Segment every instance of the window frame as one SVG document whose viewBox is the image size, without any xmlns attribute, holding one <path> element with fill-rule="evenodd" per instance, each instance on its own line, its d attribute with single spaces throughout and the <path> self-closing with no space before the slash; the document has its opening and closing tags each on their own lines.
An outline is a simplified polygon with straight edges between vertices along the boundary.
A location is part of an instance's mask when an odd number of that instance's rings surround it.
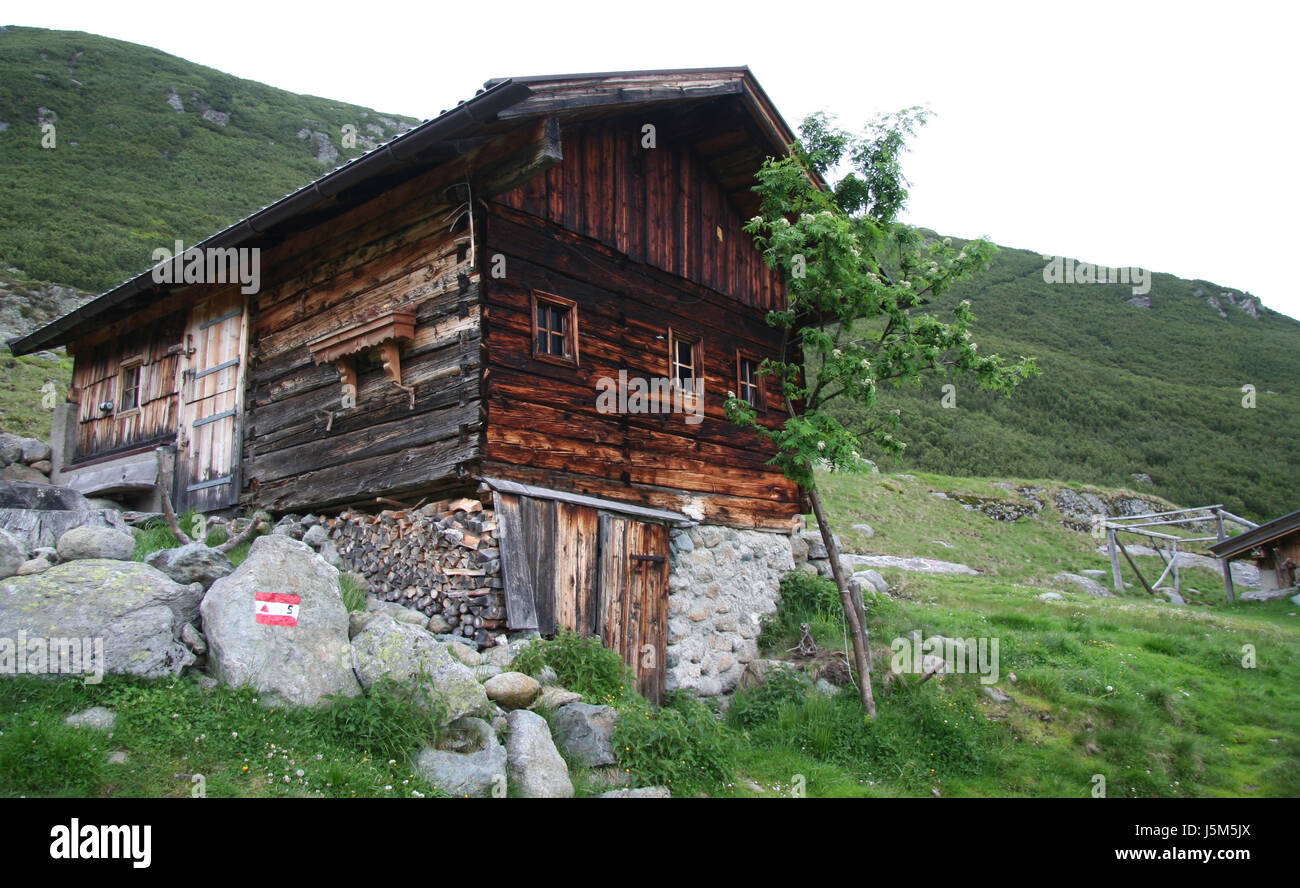
<svg viewBox="0 0 1300 888">
<path fill-rule="evenodd" d="M 754 379 L 750 384 L 756 392 L 756 403 L 750 404 L 757 413 L 765 413 L 767 409 L 766 376 L 758 373 L 762 360 L 754 353 L 741 349 L 737 349 L 736 356 L 736 393 L 738 398 L 745 400 L 743 393 L 744 385 L 742 374 L 744 361 L 750 361 L 754 366 Z"/>
<path fill-rule="evenodd" d="M 534 289 L 531 292 L 531 350 L 533 359 L 563 366 L 575 367 L 579 366 L 578 306 L 576 301 L 551 293 Z M 540 349 L 538 340 L 541 329 L 538 318 L 538 311 L 541 306 L 564 309 L 568 317 L 563 337 L 569 355 L 558 355 Z M 555 334 L 548 331 L 548 337 Z"/>
<path fill-rule="evenodd" d="M 677 344 L 680 342 L 691 345 L 692 369 L 697 374 L 689 378 L 705 380 L 703 337 L 684 333 L 670 327 L 668 331 L 668 375 L 671 387 L 680 389 L 681 383 L 677 373 Z"/>
<path fill-rule="evenodd" d="M 125 418 L 136 414 L 141 411 L 143 399 L 143 358 L 138 356 L 125 359 L 119 362 L 118 378 L 118 387 L 114 412 L 115 418 Z M 126 383 L 126 374 L 132 370 L 136 371 L 134 390 L 135 394 L 135 404 L 131 407 L 125 407 L 123 398 L 128 390 Z"/>
</svg>

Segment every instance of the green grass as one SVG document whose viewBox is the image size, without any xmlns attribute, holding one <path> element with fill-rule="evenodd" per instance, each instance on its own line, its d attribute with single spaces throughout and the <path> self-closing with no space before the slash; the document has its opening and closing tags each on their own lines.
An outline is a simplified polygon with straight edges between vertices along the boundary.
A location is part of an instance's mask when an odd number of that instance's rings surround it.
<svg viewBox="0 0 1300 888">
<path fill-rule="evenodd" d="M 6 346 L 0 345 L 0 431 L 7 432 L 46 441 L 50 439 L 51 423 L 54 404 L 63 402 L 71 378 L 72 359 L 61 349 L 51 353 L 58 361 L 52 362 L 38 355 L 14 356 Z"/>
<path fill-rule="evenodd" d="M 437 791 L 412 774 L 408 755 L 435 738 L 434 719 L 396 694 L 383 691 L 321 709 L 281 709 L 264 707 L 251 690 L 203 689 L 196 678 L 151 682 L 110 676 L 100 685 L 22 677 L 0 681 L 0 796 L 34 795 L 64 797 L 185 797 L 195 789 L 194 775 L 201 775 L 209 797 L 410 797 L 414 791 L 430 796 Z M 112 733 L 67 727 L 65 716 L 95 705 L 106 706 L 119 716 Z M 117 751 L 128 754 L 125 764 L 109 764 L 108 757 Z"/>
<path fill-rule="evenodd" d="M 1108 796 L 1296 796 L 1300 789 L 1300 608 L 1290 601 L 1227 604 L 1220 577 L 1208 571 L 1184 572 L 1204 593 L 1201 606 L 1176 607 L 1140 592 L 1108 600 L 1065 590 L 1062 601 L 1038 601 L 1051 573 L 1106 565 L 1088 534 L 1064 529 L 1050 508 L 1039 517 L 1003 524 L 929 494 L 932 489 L 989 494 L 1001 490 L 984 481 L 927 475 L 909 479 L 878 475 L 823 478 L 834 525 L 850 538 L 849 524 L 867 520 L 877 535 L 845 542 L 851 550 L 937 557 L 969 564 L 985 572 L 979 577 L 882 572 L 902 597 L 868 601 L 880 717 L 864 725 L 853 689 L 830 700 L 782 685 L 737 694 L 728 721 L 747 738 L 735 758 L 741 787 L 756 784 L 768 795 L 788 793 L 801 774 L 811 795 L 1070 796 L 1089 796 L 1094 773 L 1106 776 Z M 977 675 L 946 675 L 920 686 L 882 685 L 891 642 L 913 631 L 959 638 L 999 639 L 999 688 L 1013 698 L 1004 705 L 986 697 Z M 767 622 L 762 642 L 769 656 L 792 646 L 800 614 L 796 611 Z M 818 645 L 835 651 L 844 648 L 841 626 L 811 620 Z M 1255 646 L 1257 667 L 1243 668 L 1244 645 Z M 929 542 L 941 538 L 959 547 L 952 550 Z"/>
<path fill-rule="evenodd" d="M 143 561 L 152 552 L 168 548 L 177 548 L 182 545 L 165 521 L 157 518 L 148 522 L 135 533 L 136 548 L 132 558 L 137 561 Z M 249 540 L 231 549 L 226 555 L 233 565 L 237 567 L 245 560 L 254 540 Z M 217 529 L 210 532 L 205 539 L 205 543 L 210 546 L 219 546 L 227 540 L 224 530 Z M 178 523 L 182 529 L 193 527 L 195 515 L 199 514 L 191 510 L 178 516 Z M 355 600 L 355 580 L 352 586 L 345 586 L 345 603 L 349 601 L 348 594 L 353 595 Z M 360 591 L 362 607 L 364 605 L 365 589 Z"/>
<path fill-rule="evenodd" d="M 569 636 L 532 648 L 520 669 L 552 665 L 564 683 L 620 710 L 615 747 L 633 785 L 669 785 L 676 796 L 1089 796 L 1099 773 L 1110 797 L 1253 797 L 1300 794 L 1300 608 L 1290 601 L 1227 604 L 1210 573 L 1197 577 L 1205 603 L 1179 608 L 1132 590 L 1120 598 L 1095 598 L 1066 589 L 1063 601 L 1038 600 L 1050 574 L 1101 563 L 1088 534 L 1065 529 L 1050 507 L 1037 517 L 1004 524 L 930 494 L 929 489 L 994 494 L 1003 489 L 987 481 L 926 475 L 911 479 L 880 475 L 824 479 L 836 526 L 867 518 L 878 533 L 848 548 L 943 556 L 979 567 L 981 576 L 912 575 L 885 570 L 896 595 L 867 597 L 879 716 L 867 723 L 851 687 L 832 697 L 809 690 L 807 683 L 782 677 L 735 694 L 724 715 L 717 701 L 670 695 L 664 708 L 652 707 L 630 690 L 625 669 L 612 652 Z M 203 690 L 195 678 L 153 683 L 109 677 L 102 686 L 19 678 L 0 681 L 0 795 L 183 796 L 190 792 L 189 774 L 204 774 L 209 796 L 382 796 L 436 793 L 410 776 L 409 759 L 436 734 L 431 722 L 395 688 L 320 710 L 268 710 L 248 691 Z M 995 703 L 975 674 L 941 676 L 921 685 L 886 679 L 892 641 L 912 633 L 998 640 L 998 688 L 1012 699 Z M 788 580 L 783 611 L 765 622 L 761 639 L 765 656 L 781 656 L 792 646 L 799 623 L 807 621 L 823 650 L 842 650 L 844 634 L 827 584 L 802 576 Z M 64 727 L 63 718 L 92 704 L 117 711 L 120 722 L 111 736 Z M 576 795 L 605 790 L 592 772 L 573 766 Z M 950 540 L 961 549 L 921 552 L 930 539 Z M 127 765 L 108 765 L 108 754 L 121 750 L 130 756 Z M 1254 669 L 1242 664 L 1247 644 L 1256 652 Z"/>
</svg>

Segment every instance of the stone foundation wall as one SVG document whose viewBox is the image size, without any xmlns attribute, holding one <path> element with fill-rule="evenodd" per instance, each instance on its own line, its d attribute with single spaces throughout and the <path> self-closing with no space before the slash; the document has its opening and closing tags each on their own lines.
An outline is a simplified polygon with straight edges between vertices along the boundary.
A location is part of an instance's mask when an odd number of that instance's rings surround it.
<svg viewBox="0 0 1300 888">
<path fill-rule="evenodd" d="M 791 537 L 781 533 L 739 530 L 710 524 L 672 531 L 666 688 L 670 690 L 690 687 L 706 697 L 732 691 L 748 663 L 758 657 L 759 619 L 777 608 L 781 575 L 795 568 Z"/>
</svg>

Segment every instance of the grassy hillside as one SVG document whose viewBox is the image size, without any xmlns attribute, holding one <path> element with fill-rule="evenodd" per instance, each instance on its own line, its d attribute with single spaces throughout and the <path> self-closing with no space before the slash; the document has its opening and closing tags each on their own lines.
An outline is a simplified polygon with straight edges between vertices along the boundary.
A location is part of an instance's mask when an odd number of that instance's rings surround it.
<svg viewBox="0 0 1300 888">
<path fill-rule="evenodd" d="M 1100 773 L 1109 797 L 1293 796 L 1300 792 L 1300 698 L 1300 607 L 1291 600 L 1226 604 L 1221 577 L 1205 569 L 1184 570 L 1183 585 L 1198 590 L 1185 608 L 1150 598 L 1124 567 L 1136 590 L 1118 598 L 1096 598 L 1051 580 L 1055 573 L 1108 568 L 1089 534 L 1066 529 L 1051 501 L 1039 514 L 1012 522 L 999 522 L 936 493 L 1017 499 L 1007 488 L 1051 486 L 1037 481 L 876 475 L 823 478 L 830 516 L 849 551 L 927 557 L 965 563 L 981 573 L 975 576 L 924 574 L 882 569 L 892 592 L 868 602 L 879 689 L 894 641 L 918 630 L 922 637 L 999 640 L 998 678 L 989 694 L 976 674 L 957 674 L 909 688 L 896 681 L 877 693 L 881 716 L 865 727 L 852 692 L 828 701 L 778 688 L 738 694 L 728 720 L 744 730 L 739 755 L 742 783 L 773 794 L 789 788 L 793 774 L 806 776 L 809 795 L 1090 796 Z M 767 656 L 788 657 L 798 635 L 790 629 L 807 620 L 823 650 L 843 651 L 845 636 L 833 587 L 815 607 L 809 595 L 785 597 L 798 610 L 767 626 L 761 639 Z M 869 539 L 850 526 L 865 521 L 876 531 Z M 1243 663 L 1243 645 L 1254 645 L 1257 662 Z M 1048 589 L 1063 594 L 1058 601 L 1037 598 Z"/>
<path fill-rule="evenodd" d="M 1149 294 L 1151 308 L 1133 306 L 1131 285 L 1049 284 L 1043 280 L 1044 259 L 1037 253 L 1004 248 L 984 274 L 959 286 L 930 308 L 940 315 L 961 299 L 970 299 L 977 317 L 975 340 L 983 353 L 1036 356 L 1043 375 L 1023 385 L 1011 398 L 986 394 L 967 384 L 955 391 L 955 407 L 944 408 L 940 381 L 885 390 L 880 408 L 901 410 L 900 438 L 910 444 L 903 461 L 882 464 L 888 470 L 920 469 L 951 474 L 1068 479 L 1112 486 L 1135 485 L 1133 474 L 1149 474 L 1154 486 L 1143 488 L 1185 505 L 1221 503 L 1240 514 L 1264 520 L 1300 506 L 1295 487 L 1300 465 L 1300 322 L 1264 308 L 1253 318 L 1246 294 L 1209 283 L 1155 273 Z M 1255 387 L 1255 408 L 1242 407 L 1244 384 Z M 1215 297 L 1223 314 L 1208 302 Z"/>
<path fill-rule="evenodd" d="M 310 181 L 333 166 L 412 125 L 411 119 L 316 97 L 298 95 L 206 68 L 147 47 L 83 33 L 11 27 L 0 30 L 0 203 L 0 267 L 18 267 L 26 277 L 100 291 L 150 266 L 152 250 L 180 238 L 188 245 Z M 344 149 L 342 126 L 357 127 L 357 146 Z M 54 123 L 55 148 L 42 148 L 44 122 Z"/>
</svg>

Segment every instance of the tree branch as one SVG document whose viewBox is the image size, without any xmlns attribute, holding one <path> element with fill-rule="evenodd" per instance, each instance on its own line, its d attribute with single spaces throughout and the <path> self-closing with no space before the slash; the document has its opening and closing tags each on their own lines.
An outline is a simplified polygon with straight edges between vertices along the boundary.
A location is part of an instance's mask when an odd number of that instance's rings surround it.
<svg viewBox="0 0 1300 888">
<path fill-rule="evenodd" d="M 175 514 L 168 494 L 161 486 L 155 485 L 161 497 L 164 518 L 175 536 L 184 546 L 195 542 L 181 529 Z"/>
</svg>

